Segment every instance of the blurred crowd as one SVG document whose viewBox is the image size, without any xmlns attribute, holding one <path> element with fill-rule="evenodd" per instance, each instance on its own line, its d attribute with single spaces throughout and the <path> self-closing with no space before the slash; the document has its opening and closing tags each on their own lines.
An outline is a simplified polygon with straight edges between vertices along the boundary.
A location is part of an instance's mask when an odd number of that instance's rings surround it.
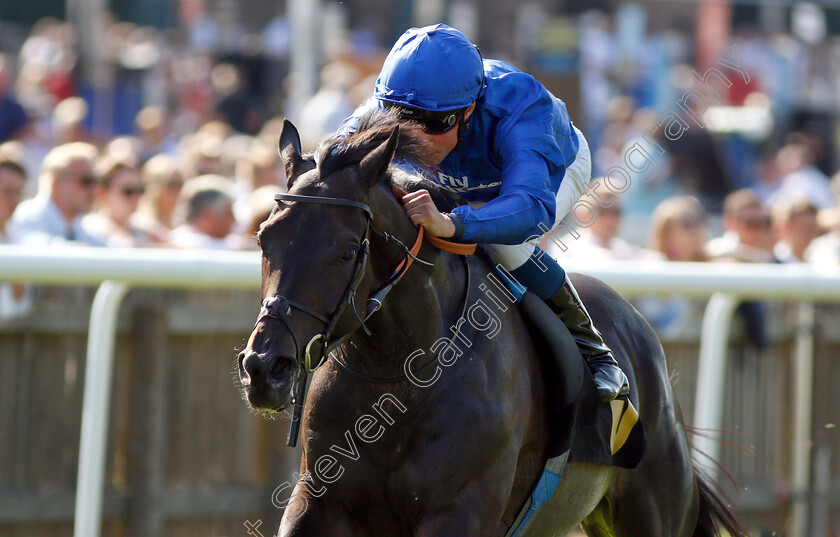
<svg viewBox="0 0 840 537">
<path fill-rule="evenodd" d="M 270 114 L 282 108 L 270 98 L 284 94 L 280 86 L 287 73 L 290 35 L 287 20 L 280 16 L 268 22 L 261 34 L 249 34 L 241 28 L 225 26 L 208 13 L 189 15 L 186 28 L 161 31 L 128 23 L 111 22 L 102 40 L 103 56 L 110 67 L 110 85 L 104 99 L 91 93 L 97 89 L 79 62 L 80 39 L 72 25 L 53 18 L 37 22 L 14 55 L 0 54 L 0 176 L 4 201 L 0 215 L 0 242 L 43 245 L 145 246 L 228 249 L 254 248 L 253 232 L 273 203 L 273 194 L 285 187 L 275 148 L 283 116 Z M 322 88 L 301 109 L 301 134 L 310 149 L 371 92 L 354 89 L 367 74 L 358 62 L 336 61 L 324 68 Z"/>
<path fill-rule="evenodd" d="M 135 85 L 146 89 L 133 101 L 115 96 L 113 118 L 129 115 L 129 135 L 112 135 L 95 128 L 94 110 L 78 71 L 76 34 L 70 25 L 51 18 L 33 26 L 17 55 L 0 55 L 0 243 L 46 246 L 78 246 L 255 249 L 254 234 L 274 205 L 273 195 L 286 187 L 276 148 L 282 118 L 272 97 L 281 94 L 288 61 L 289 28 L 282 16 L 269 22 L 261 35 L 261 58 L 269 62 L 254 70 L 241 56 L 256 45 L 245 35 L 218 32 L 207 17 L 194 23 L 187 37 L 115 22 L 105 36 L 124 79 L 142 71 Z M 745 110 L 766 111 L 775 119 L 773 133 L 716 133 L 714 128 L 689 130 L 679 141 L 660 140 L 667 153 L 659 157 L 655 174 L 618 196 L 604 190 L 598 218 L 562 251 L 549 242 L 546 248 L 560 259 L 725 262 L 810 263 L 836 271 L 840 265 L 840 174 L 829 179 L 832 147 L 815 132 L 797 132 L 779 113 L 790 111 L 790 101 L 761 76 L 761 47 L 749 47 L 754 37 L 743 38 L 743 61 L 754 70 L 754 86 L 738 89 L 743 95 L 729 97 Z M 672 42 L 664 75 L 605 54 L 614 38 L 601 17 L 586 16 L 581 19 L 581 85 L 587 88 L 582 104 L 584 131 L 593 148 L 593 171 L 600 175 L 617 163 L 634 142 L 649 132 L 663 106 L 673 108 L 677 83 L 669 94 L 643 90 L 662 86 L 661 74 L 669 85 L 681 71 L 674 64 L 689 55 L 684 41 L 671 35 L 650 37 L 651 45 Z M 323 68 L 320 89 L 295 113 L 305 149 L 311 149 L 371 93 L 376 71 L 386 50 L 359 37 L 351 55 L 338 55 Z M 661 330 L 676 326 L 683 303 L 657 301 L 638 304 Z M 0 316 L 25 295 L 21 288 L 0 284 Z M 221 41 L 235 43 L 236 53 L 219 49 Z M 273 75 L 254 75 L 270 67 Z"/>
<path fill-rule="evenodd" d="M 745 188 L 734 191 L 724 198 L 722 216 L 708 214 L 695 196 L 672 196 L 658 203 L 651 216 L 647 230 L 647 243 L 633 243 L 621 237 L 625 199 L 605 189 L 599 189 L 602 203 L 592 224 L 572 235 L 560 227 L 561 240 L 546 239 L 544 246 L 549 253 L 561 260 L 575 259 L 591 262 L 633 261 L 647 263 L 671 262 L 762 263 L 787 264 L 808 263 L 819 269 L 837 273 L 840 266 L 840 172 L 831 180 L 822 178 L 829 193 L 817 202 L 809 197 L 809 183 L 805 181 L 781 179 L 777 189 L 765 201 L 755 189 Z M 705 302 L 676 297 L 666 298 L 643 297 L 634 301 L 637 307 L 662 335 L 678 335 L 691 326 L 698 326 Z M 766 308 L 764 304 L 748 302 L 740 305 L 739 311 L 745 318 L 748 339 L 760 348 L 767 344 Z M 791 148 L 787 146 L 780 153 L 782 159 Z M 712 239 L 712 228 L 721 230 Z M 799 169 L 789 173 L 803 173 Z"/>
</svg>

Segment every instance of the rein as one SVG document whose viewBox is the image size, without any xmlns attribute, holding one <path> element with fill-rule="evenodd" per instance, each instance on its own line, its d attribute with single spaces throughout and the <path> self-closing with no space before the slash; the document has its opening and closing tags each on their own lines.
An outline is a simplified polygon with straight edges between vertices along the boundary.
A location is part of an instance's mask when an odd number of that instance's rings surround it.
<svg viewBox="0 0 840 537">
<path fill-rule="evenodd" d="M 373 383 L 393 383 L 408 380 L 406 374 L 391 379 L 371 377 L 362 373 L 355 371 L 332 356 L 331 352 L 349 338 L 352 332 L 331 340 L 335 327 L 349 305 L 366 334 L 371 334 L 365 323 L 381 306 L 386 296 L 406 273 L 415 260 L 429 267 L 433 265 L 416 257 L 423 243 L 424 239 L 437 248 L 463 256 L 475 253 L 476 245 L 460 244 L 426 235 L 421 225 L 414 243 L 410 249 L 393 235 L 377 230 L 372 224 L 373 214 L 368 204 L 340 198 L 286 194 L 275 194 L 275 202 L 285 201 L 349 207 L 362 210 L 366 218 L 366 224 L 353 274 L 342 299 L 329 316 L 305 305 L 282 296 L 275 295 L 264 299 L 255 327 L 265 318 L 279 319 L 290 332 L 295 346 L 298 363 L 303 373 L 296 385 L 293 402 L 295 406 L 287 443 L 290 447 L 296 445 L 306 387 L 306 376 L 322 365 L 328 356 L 339 367 L 353 376 Z M 356 306 L 355 297 L 369 260 L 370 230 L 388 241 L 395 243 L 405 252 L 405 256 L 387 280 L 368 297 L 364 319 L 360 315 Z M 325 325 L 324 331 L 316 335 L 307 343 L 301 361 L 300 344 L 292 323 L 291 312 L 293 308 L 317 319 Z M 464 257 L 467 277 L 462 316 L 466 314 L 470 281 L 470 269 L 468 261 Z M 313 365 L 312 347 L 320 340 L 321 346 Z M 436 356 L 415 371 L 420 371 L 437 360 Z"/>
</svg>

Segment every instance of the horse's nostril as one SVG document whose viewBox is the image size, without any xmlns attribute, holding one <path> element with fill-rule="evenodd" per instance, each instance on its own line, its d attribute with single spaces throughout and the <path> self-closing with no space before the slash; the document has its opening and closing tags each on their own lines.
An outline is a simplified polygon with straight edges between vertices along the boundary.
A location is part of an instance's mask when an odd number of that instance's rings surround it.
<svg viewBox="0 0 840 537">
<path fill-rule="evenodd" d="M 270 378 L 281 381 L 287 380 L 286 377 L 291 374 L 291 370 L 292 366 L 295 362 L 293 358 L 284 356 L 275 357 L 274 362 L 269 373 Z"/>
<path fill-rule="evenodd" d="M 244 367 L 244 359 L 246 354 L 244 351 L 238 354 L 238 371 L 240 379 L 243 383 L 250 383 L 250 377 L 246 371 Z"/>
<path fill-rule="evenodd" d="M 295 361 L 293 357 L 279 355 L 268 356 L 255 353 L 251 351 L 243 351 L 239 357 L 239 369 L 240 377 L 244 384 L 249 385 L 256 383 L 267 382 L 270 384 L 281 384 L 289 382 L 294 372 L 293 368 Z"/>
<path fill-rule="evenodd" d="M 253 352 L 249 352 L 245 351 L 240 356 L 240 373 L 251 380 L 264 374 L 268 368 L 267 365 L 261 356 Z"/>
</svg>

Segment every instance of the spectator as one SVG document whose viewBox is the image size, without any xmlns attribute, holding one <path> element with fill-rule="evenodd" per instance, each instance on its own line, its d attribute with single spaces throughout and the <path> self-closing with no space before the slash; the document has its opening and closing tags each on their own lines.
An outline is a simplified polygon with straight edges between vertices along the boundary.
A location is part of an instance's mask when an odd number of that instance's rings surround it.
<svg viewBox="0 0 840 537">
<path fill-rule="evenodd" d="M 20 141 L 14 140 L 0 144 L 0 161 L 3 161 L 14 167 L 22 167 L 21 171 L 26 180 L 21 191 L 21 197 L 18 201 L 27 197 L 28 185 L 30 178 L 26 163 L 26 146 Z"/>
<path fill-rule="evenodd" d="M 204 175 L 220 175 L 224 173 L 224 166 L 222 160 L 222 152 L 224 137 L 208 134 L 200 131 L 182 140 L 183 152 L 185 158 L 186 170 L 188 178 Z"/>
<path fill-rule="evenodd" d="M 97 189 L 97 210 L 84 216 L 82 220 L 82 227 L 91 236 L 108 246 L 121 247 L 134 247 L 147 245 L 150 241 L 148 234 L 142 229 L 131 223 L 131 218 L 137 209 L 138 203 L 144 189 L 137 161 L 130 157 L 120 159 L 113 156 L 106 156 L 98 163 L 97 170 L 101 181 Z"/>
<path fill-rule="evenodd" d="M 59 146 L 50 151 L 42 163 L 37 195 L 33 198 L 23 201 L 16 209 L 11 222 L 10 235 L 13 241 L 22 244 L 44 245 L 78 243 L 100 246 L 104 244 L 85 232 L 81 225 L 81 216 L 91 210 L 94 200 L 94 188 L 98 181 L 94 174 L 94 163 L 97 156 L 97 149 L 88 143 L 77 142 Z"/>
<path fill-rule="evenodd" d="M 0 156 L 0 244 L 6 244 L 11 242 L 6 229 L 8 223 L 21 200 L 22 192 L 26 179 L 26 173 L 21 164 L 13 160 Z"/>
<path fill-rule="evenodd" d="M 152 106 L 148 106 L 138 112 L 135 119 L 135 123 L 136 129 L 142 141 L 142 150 L 140 156 L 144 161 L 159 153 L 174 154 L 177 148 L 177 141 L 170 135 L 169 124 L 166 112 L 162 107 Z"/>
<path fill-rule="evenodd" d="M 231 185 L 229 180 L 221 176 L 213 175 L 204 175 L 186 182 L 179 201 L 181 211 L 183 211 L 185 223 L 174 229 L 170 235 L 170 241 L 175 246 L 185 248 L 197 248 L 219 250 L 237 249 L 236 238 L 231 236 L 235 221 L 233 213 L 234 198 L 231 194 Z"/>
<path fill-rule="evenodd" d="M 29 120 L 25 111 L 15 98 L 12 93 L 11 89 L 13 82 L 14 75 L 12 62 L 4 55 L 0 55 L 0 143 L 12 139 L 18 138 L 28 124 Z"/>
<path fill-rule="evenodd" d="M 677 197 L 661 202 L 654 211 L 650 226 L 650 250 L 660 253 L 666 260 L 676 262 L 702 262 L 708 259 L 705 249 L 706 234 L 705 213 L 699 201 L 692 197 Z M 663 337 L 674 337 L 689 331 L 700 323 L 705 306 L 705 300 L 694 300 L 679 296 L 670 297 L 642 297 L 634 300 L 634 304 Z"/>
<path fill-rule="evenodd" d="M 53 122 L 53 138 L 57 144 L 66 144 L 74 142 L 86 142 L 91 141 L 91 137 L 84 127 L 83 124 L 89 112 L 88 104 L 80 97 L 70 97 L 58 103 L 55 108 L 52 115 Z"/>
<path fill-rule="evenodd" d="M 568 246 L 568 250 L 563 254 L 559 245 L 552 241 L 546 241 L 547 252 L 559 259 L 562 257 L 566 259 L 584 259 L 588 261 L 627 260 L 648 260 L 657 258 L 653 253 L 632 244 L 617 236 L 620 226 L 622 211 L 622 204 L 619 196 L 605 188 L 599 188 L 597 194 L 600 199 L 597 208 L 597 216 L 589 227 L 580 230 L 580 238 L 572 242 L 564 241 Z"/>
<path fill-rule="evenodd" d="M 773 213 L 774 225 L 780 240 L 776 243 L 773 252 L 778 261 L 784 263 L 799 263 L 805 261 L 805 252 L 814 239 L 818 237 L 820 233 L 817 221 L 818 209 L 807 200 L 801 199 L 791 203 L 776 207 Z"/>
<path fill-rule="evenodd" d="M 150 159 L 142 168 L 142 178 L 147 192 L 141 197 L 139 210 L 134 216 L 134 223 L 148 233 L 151 241 L 155 243 L 168 243 L 170 233 L 173 227 L 173 214 L 184 182 L 183 175 L 173 158 L 162 153 Z"/>
<path fill-rule="evenodd" d="M 765 207 L 758 198 L 755 192 L 749 189 L 740 189 L 728 195 L 724 201 L 724 210 L 723 223 L 726 230 L 724 236 L 710 241 L 706 249 L 714 261 L 734 262 L 751 262 L 768 263 L 774 261 L 772 250 L 774 242 L 770 217 Z M 742 302 L 737 311 L 744 320 L 747 338 L 752 345 L 759 349 L 765 348 L 768 342 L 766 323 L 767 314 L 765 304 L 757 302 Z"/>
<path fill-rule="evenodd" d="M 770 218 L 765 207 L 751 189 L 740 189 L 727 196 L 724 202 L 723 226 L 726 231 L 724 235 L 709 242 L 707 248 L 710 258 L 718 260 L 726 260 L 748 262 L 772 262 L 773 258 L 771 250 L 773 244 Z"/>
<path fill-rule="evenodd" d="M 633 158 L 638 160 L 638 147 L 650 152 L 649 163 L 649 170 L 643 174 L 633 172 L 631 185 L 622 195 L 624 214 L 639 217 L 648 217 L 662 201 L 677 196 L 695 193 L 680 182 L 678 166 L 682 163 L 679 156 L 675 157 L 668 150 L 659 155 L 653 144 L 665 147 L 667 138 L 657 125 L 657 117 L 651 109 L 640 109 L 633 112 L 632 121 L 636 135 L 626 141 L 617 155 L 618 160 L 613 164 L 619 168 L 628 166 L 624 159 Z M 606 169 L 614 176 L 617 172 Z M 622 181 L 617 176 L 615 180 Z M 654 133 L 651 137 L 647 133 Z"/>
<path fill-rule="evenodd" d="M 137 162 L 141 161 L 143 146 L 143 142 L 139 138 L 132 136 L 119 136 L 110 140 L 104 147 L 102 152 L 103 156 L 118 160 L 129 160 Z"/>
<path fill-rule="evenodd" d="M 234 134 L 222 140 L 221 153 L 222 172 L 218 174 L 226 177 L 239 179 L 237 165 L 239 161 L 247 156 L 256 143 L 256 138 L 252 136 L 240 134 Z M 274 154 L 277 154 L 276 141 L 270 145 L 274 150 Z M 246 192 L 250 192 L 250 188 Z"/>
<path fill-rule="evenodd" d="M 270 187 L 274 194 L 285 189 L 285 178 L 280 174 L 279 161 L 276 150 L 272 150 L 261 143 L 254 143 L 248 150 L 237 159 L 235 169 L 235 175 L 238 180 L 236 185 L 237 199 L 234 209 L 237 220 L 241 225 L 241 230 L 247 234 L 249 223 L 254 216 L 253 210 L 254 206 L 250 195 L 263 187 Z"/>
<path fill-rule="evenodd" d="M 252 146 L 247 153 L 237 160 L 236 167 L 236 176 L 246 181 L 249 187 L 248 192 L 254 191 L 264 186 L 272 186 L 279 190 L 281 185 L 285 187 L 285 178 L 280 174 L 279 161 L 276 151 L 258 142 Z"/>
<path fill-rule="evenodd" d="M 819 267 L 834 270 L 840 269 L 840 206 L 820 211 L 818 215 L 818 220 L 821 227 L 830 231 L 826 234 L 814 239 L 805 254 L 805 260 Z M 833 176 L 832 185 L 835 195 L 835 199 L 840 199 L 840 171 Z"/>
<path fill-rule="evenodd" d="M 236 131 L 249 134 L 257 134 L 265 119 L 262 109 L 261 96 L 250 89 L 243 78 L 243 74 L 237 66 L 230 63 L 220 63 L 212 69 L 210 79 L 218 99 L 216 106 L 217 117 L 233 127 Z"/>
<path fill-rule="evenodd" d="M 344 119 L 352 114 L 355 107 L 348 92 L 358 81 L 360 77 L 358 70 L 350 63 L 343 61 L 335 61 L 326 65 L 321 72 L 321 86 L 317 92 L 309 98 L 300 110 L 301 137 L 302 147 L 306 150 L 314 150 L 323 137 L 333 133 Z"/>
<path fill-rule="evenodd" d="M 820 268 L 837 271 L 840 267 L 840 222 L 835 222 L 830 232 L 814 239 L 805 253 L 805 260 L 810 263 Z"/>
<path fill-rule="evenodd" d="M 633 139 L 640 133 L 635 130 L 632 123 L 633 114 L 636 109 L 636 103 L 633 98 L 626 96 L 619 96 L 611 98 L 601 112 L 606 118 L 607 123 L 600 141 L 599 147 L 593 155 L 593 168 L 602 173 L 617 165 L 622 165 L 622 150 L 629 140 Z"/>
<path fill-rule="evenodd" d="M 242 237 L 242 249 L 249 249 L 254 250 L 258 248 L 255 238 L 258 231 L 262 223 L 267 220 L 273 210 L 277 205 L 274 196 L 279 190 L 276 186 L 268 185 L 260 188 L 252 192 L 249 197 L 249 201 L 251 218 L 246 227 Z"/>
<path fill-rule="evenodd" d="M 697 199 L 692 197 L 676 197 L 663 201 L 654 211 L 651 222 L 651 229 L 650 246 L 651 250 L 661 253 L 668 261 L 687 262 L 702 262 L 708 260 L 705 243 L 707 239 L 707 230 L 705 222 L 705 212 Z"/>
<path fill-rule="evenodd" d="M 24 168 L 19 162 L 0 156 L 0 244 L 7 244 L 11 242 L 6 232 L 6 226 L 21 200 L 21 193 L 26 180 L 26 174 Z M 20 284 L 0 283 L 0 319 L 19 316 L 27 312 L 32 302 L 26 292 L 26 287 Z"/>
<path fill-rule="evenodd" d="M 776 158 L 776 166 L 781 176 L 780 182 L 767 201 L 770 206 L 787 203 L 791 199 L 805 198 L 819 209 L 826 209 L 836 205 L 828 177 L 823 174 L 814 164 L 814 158 L 812 152 L 806 145 L 799 143 L 791 143 L 781 149 Z"/>
</svg>

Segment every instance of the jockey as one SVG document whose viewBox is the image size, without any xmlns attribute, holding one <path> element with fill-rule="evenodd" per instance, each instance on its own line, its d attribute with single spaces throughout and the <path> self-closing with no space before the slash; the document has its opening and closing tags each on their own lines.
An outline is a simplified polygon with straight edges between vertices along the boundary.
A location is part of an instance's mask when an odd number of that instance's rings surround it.
<svg viewBox="0 0 840 537">
<path fill-rule="evenodd" d="M 401 117 L 421 123 L 432 147 L 431 164 L 438 166 L 430 177 L 449 191 L 456 192 L 468 203 L 441 214 L 425 189 L 408 194 L 401 199 L 411 220 L 434 236 L 479 243 L 494 262 L 502 265 L 516 280 L 543 299 L 569 328 L 595 380 L 601 400 L 609 401 L 630 391 L 626 379 L 561 266 L 538 247 L 539 241 L 567 214 L 587 188 L 591 177 L 590 154 L 586 140 L 570 120 L 564 103 L 531 76 L 500 60 L 483 60 L 478 50 L 461 32 L 443 24 L 406 30 L 387 56 L 376 83 L 374 95 L 339 126 L 339 134 L 352 133 L 362 115 L 375 108 L 395 110 Z"/>
</svg>

